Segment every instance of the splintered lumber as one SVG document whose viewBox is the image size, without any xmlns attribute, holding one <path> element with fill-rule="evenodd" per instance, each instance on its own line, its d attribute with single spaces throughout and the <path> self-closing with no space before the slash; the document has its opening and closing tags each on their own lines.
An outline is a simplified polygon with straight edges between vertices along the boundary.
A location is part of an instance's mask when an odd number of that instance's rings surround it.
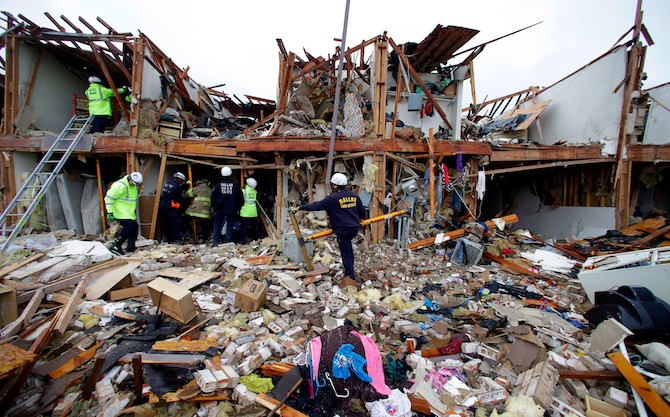
<svg viewBox="0 0 670 417">
<path fill-rule="evenodd" d="M 81 277 L 87 274 L 93 278 L 93 277 L 97 276 L 93 273 L 101 273 L 104 269 L 113 268 L 117 265 L 125 265 L 125 260 L 116 258 L 97 263 L 89 268 L 70 275 L 43 286 L 42 289 L 45 295 L 70 287 L 74 287 L 81 279 Z M 21 304 L 26 303 L 31 300 L 36 291 L 29 291 L 18 295 L 18 303 Z"/>
<path fill-rule="evenodd" d="M 425 239 L 409 244 L 408 248 L 412 250 L 419 249 L 424 247 L 433 245 L 435 241 L 435 237 L 432 237 Z M 444 233 L 446 239 L 454 239 L 462 237 L 464 234 L 464 229 L 460 229 Z M 501 218 L 505 221 L 505 226 L 518 222 L 518 218 L 516 214 L 512 214 Z M 491 219 L 490 221 L 485 222 L 486 226 L 490 229 L 497 227 Z"/>
<path fill-rule="evenodd" d="M 601 371 L 592 371 L 570 370 L 558 370 L 560 379 L 599 380 L 604 380 L 608 381 L 613 380 L 625 380 L 624 376 L 618 371 L 611 371 L 607 370 Z"/>
<path fill-rule="evenodd" d="M 5 327 L 0 333 L 0 339 L 2 339 L 13 336 L 18 333 L 21 328 L 29 323 L 30 320 L 37 310 L 44 296 L 43 290 L 39 289 L 24 309 L 21 315 L 14 321 Z"/>
<path fill-rule="evenodd" d="M 532 271 L 507 260 L 496 256 L 489 253 L 485 251 L 483 255 L 494 261 L 504 265 L 508 267 L 518 271 L 535 277 L 542 278 L 542 276 Z"/>
<path fill-rule="evenodd" d="M 50 378 L 55 379 L 60 377 L 71 372 L 92 359 L 94 357 L 97 350 L 99 348 L 103 345 L 104 341 L 98 343 L 84 352 L 75 357 L 62 366 L 51 372 L 48 375 Z"/>
<path fill-rule="evenodd" d="M 198 269 L 187 271 L 188 272 L 182 271 L 182 267 L 172 267 L 159 271 L 159 276 L 180 280 L 177 284 L 182 287 L 190 290 L 213 279 L 217 278 L 221 276 L 221 272 L 209 272 Z"/>
<path fill-rule="evenodd" d="M 205 355 L 192 355 L 170 354 L 158 354 L 138 353 L 141 355 L 142 363 L 145 364 L 179 365 L 195 365 L 202 362 L 206 359 Z M 132 363 L 135 353 L 129 353 L 120 358 L 118 361 L 122 363 Z"/>
<path fill-rule="evenodd" d="M 23 260 L 19 262 L 5 267 L 0 270 L 0 277 L 3 277 L 8 274 L 34 261 L 38 259 L 44 255 L 44 253 L 40 252 L 35 254 L 34 254 Z"/>
<path fill-rule="evenodd" d="M 130 298 L 141 297 L 149 297 L 150 295 L 148 289 L 146 285 L 141 285 L 139 286 L 111 291 L 109 297 L 111 301 L 116 301 Z"/>
<path fill-rule="evenodd" d="M 0 380 L 30 361 L 36 359 L 37 355 L 14 346 L 9 343 L 6 343 L 0 346 Z"/>
<path fill-rule="evenodd" d="M 261 373 L 266 376 L 271 377 L 282 377 L 284 375 L 296 365 L 280 362 L 270 364 L 266 365 L 261 365 L 261 369 L 262 369 Z"/>
<path fill-rule="evenodd" d="M 68 257 L 56 257 L 40 262 L 35 265 L 31 266 L 19 271 L 13 272 L 7 276 L 8 278 L 17 279 L 22 279 L 34 274 L 40 272 L 68 259 Z"/>
<path fill-rule="evenodd" d="M 274 252 L 273 254 L 262 256 L 254 257 L 250 257 L 243 259 L 250 265 L 260 265 L 267 264 L 271 262 L 275 256 Z"/>
<path fill-rule="evenodd" d="M 263 393 L 259 393 L 256 398 L 256 402 L 264 407 L 269 408 L 267 409 L 272 410 L 281 403 L 278 400 L 274 399 Z M 283 417 L 307 417 L 306 415 L 286 405 L 282 405 L 279 409 L 275 411 L 276 414 Z"/>
<path fill-rule="evenodd" d="M 189 340 L 169 341 L 158 341 L 152 346 L 152 350 L 179 351 L 194 351 L 201 352 L 213 347 L 217 348 L 217 341 L 213 338 L 207 338 L 209 339 L 188 341 Z"/>
<path fill-rule="evenodd" d="M 58 337 L 64 334 L 70 322 L 88 284 L 91 277 L 85 276 L 81 282 L 77 286 L 74 292 L 54 327 L 54 332 Z"/>
<path fill-rule="evenodd" d="M 409 395 L 408 397 L 411 403 L 411 409 L 418 412 L 429 415 L 432 415 L 432 413 L 429 402 L 421 398 L 413 396 L 414 395 Z"/>
<path fill-rule="evenodd" d="M 621 352 L 612 352 L 608 356 L 630 384 L 654 413 L 656 416 L 670 416 L 670 408 L 664 400 L 653 389 L 623 355 Z"/>
<path fill-rule="evenodd" d="M 120 311 L 115 311 L 110 314 L 104 310 L 104 307 L 100 306 L 93 306 L 88 310 L 92 313 L 100 316 L 107 317 L 112 316 L 122 318 L 128 320 L 136 320 L 136 315 Z"/>
<path fill-rule="evenodd" d="M 104 274 L 98 278 L 86 288 L 86 300 L 95 300 L 100 298 L 130 274 L 130 272 L 139 266 L 143 261 L 139 259 L 129 258 L 124 260 L 126 264 Z"/>
</svg>

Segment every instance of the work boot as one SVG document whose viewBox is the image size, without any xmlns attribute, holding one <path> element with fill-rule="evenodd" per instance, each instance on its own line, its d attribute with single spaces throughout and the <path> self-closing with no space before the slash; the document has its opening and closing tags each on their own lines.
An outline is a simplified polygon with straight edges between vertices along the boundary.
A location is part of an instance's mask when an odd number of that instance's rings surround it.
<svg viewBox="0 0 670 417">
<path fill-rule="evenodd" d="M 131 246 L 127 246 L 126 249 L 126 253 L 131 253 L 137 250 L 138 249 L 134 246 L 130 247 Z"/>
<path fill-rule="evenodd" d="M 113 244 L 109 249 L 112 253 L 118 256 L 122 256 L 126 253 L 121 249 L 120 245 Z"/>
</svg>

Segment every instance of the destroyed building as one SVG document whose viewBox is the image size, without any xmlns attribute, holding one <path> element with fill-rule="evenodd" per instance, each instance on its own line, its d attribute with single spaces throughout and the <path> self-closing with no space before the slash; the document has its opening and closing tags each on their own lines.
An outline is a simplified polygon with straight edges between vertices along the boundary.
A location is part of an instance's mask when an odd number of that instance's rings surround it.
<svg viewBox="0 0 670 417">
<path fill-rule="evenodd" d="M 3 337 L 22 341 L 0 348 L 17 358 L 3 375 L 20 383 L 4 386 L 2 406 L 19 414 L 14 398 L 20 393 L 33 411 L 64 412 L 95 397 L 99 413 L 119 412 L 135 403 L 169 404 L 172 413 L 193 399 L 191 412 L 210 413 L 231 398 L 240 414 L 257 403 L 271 409 L 281 401 L 247 388 L 265 384 L 257 374 L 278 378 L 295 365 L 305 365 L 306 347 L 317 333 L 331 349 L 335 338 L 347 338 L 359 355 L 367 340 L 341 334 L 344 322 L 375 340 L 388 378 L 390 366 L 398 367 L 395 389 L 411 375 L 417 383 L 408 392 L 412 410 L 434 415 L 474 415 L 476 405 L 488 410 L 532 398 L 526 410 L 578 415 L 602 407 L 634 408 L 633 391 L 619 383 L 591 392 L 593 378 L 623 380 L 625 364 L 606 367 L 602 359 L 630 333 L 621 323 L 602 320 L 598 330 L 622 337 L 598 345 L 575 324 L 584 319 L 584 304 L 612 285 L 586 284 L 589 274 L 616 267 L 594 255 L 608 257 L 613 245 L 634 252 L 631 263 L 650 258 L 659 270 L 667 260 L 655 241 L 668 233 L 663 216 L 670 206 L 664 172 L 670 159 L 668 100 L 670 83 L 644 90 L 644 57 L 654 42 L 641 20 L 639 5 L 633 28 L 601 56 L 549 87 L 536 87 L 477 104 L 473 78 L 475 58 L 496 40 L 468 47 L 478 30 L 440 24 L 419 43 L 396 44 L 390 31 L 326 57 L 290 53 L 280 39 L 277 100 L 248 96 L 242 99 L 196 81 L 143 33 L 118 32 L 99 17 L 94 24 L 46 14 L 56 29 L 37 26 L 27 16 L 4 13 L 4 87 L 0 169 L 4 231 L 3 251 L 34 250 L 0 273 L 18 312 L 3 321 Z M 163 183 L 178 171 L 216 183 L 222 166 L 231 167 L 236 183 L 252 176 L 258 181 L 261 235 L 269 244 L 208 249 L 205 245 L 153 246 L 162 234 L 157 207 Z M 301 254 L 287 208 L 322 199 L 328 192 L 328 159 L 333 158 L 331 172 L 344 172 L 372 218 L 383 217 L 363 230 L 357 240 L 364 284 L 344 282 L 336 250 L 324 239 Z M 144 175 L 138 203 L 138 219 L 143 240 L 140 254 L 113 258 L 97 240 L 108 233 L 102 199 L 110 183 L 135 170 Z M 93 74 L 115 91 L 113 123 L 106 133 L 90 135 L 81 128 L 88 115 L 87 78 Z M 482 221 L 492 239 L 507 236 L 486 248 L 460 243 L 470 262 L 446 257 L 445 243 L 473 233 L 461 227 L 469 221 Z M 68 128 L 80 133 L 57 173 L 40 164 L 53 144 L 60 146 Z M 316 233 L 328 228 L 325 212 L 298 216 L 300 228 Z M 162 368 L 172 364 L 192 380 L 160 384 Z M 334 381 L 333 394 L 354 391 L 363 398 L 366 387 Z M 596 239 L 612 229 L 633 237 L 619 243 Z M 84 378 L 81 389 L 66 393 L 58 384 L 75 386 Z M 546 243 L 558 253 L 546 254 L 533 246 Z M 661 284 L 652 294 L 670 303 Z M 48 342 L 73 330 L 58 347 Z M 464 103 L 464 90 L 470 88 L 474 103 Z M 356 415 L 343 401 L 335 401 L 347 414 Z M 179 350 L 191 352 L 177 359 L 168 356 Z M 479 256 L 494 266 L 478 268 Z M 623 277 L 616 285 L 631 285 L 631 277 Z M 583 289 L 574 278 L 579 264 Z M 374 392 L 364 402 L 383 401 Z M 509 228 L 530 231 L 508 236 Z M 94 339 L 84 331 L 97 326 Z M 160 311 L 170 318 L 156 323 Z M 441 358 L 436 367 L 427 357 Z M 117 93 L 127 86 L 130 96 Z"/>
</svg>

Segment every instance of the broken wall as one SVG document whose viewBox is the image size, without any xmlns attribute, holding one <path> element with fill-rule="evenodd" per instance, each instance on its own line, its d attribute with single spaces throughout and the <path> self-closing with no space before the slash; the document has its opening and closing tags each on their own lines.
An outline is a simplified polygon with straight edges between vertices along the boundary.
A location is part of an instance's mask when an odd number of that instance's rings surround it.
<svg viewBox="0 0 670 417">
<path fill-rule="evenodd" d="M 599 141 L 603 139 L 617 141 L 625 86 L 620 87 L 617 92 L 612 93 L 626 76 L 627 62 L 627 51 L 625 47 L 620 47 L 554 85 L 537 94 L 537 102 L 553 100 L 540 116 L 545 145 L 551 145 L 561 141 L 577 144 L 586 144 Z M 533 122 L 529 129 L 529 139 L 539 143 L 543 143 L 537 128 L 537 122 Z M 529 100 L 522 107 L 533 104 Z"/>
<path fill-rule="evenodd" d="M 544 204 L 538 196 L 533 194 L 528 185 L 520 188 L 514 199 L 514 211 L 520 219 L 512 228 L 517 229 L 529 229 L 535 234 L 551 237 L 557 239 L 564 239 L 572 236 L 582 238 L 601 236 L 609 230 L 615 229 L 615 207 L 560 206 L 556 208 Z"/>
<path fill-rule="evenodd" d="M 43 53 L 41 58 L 30 101 L 30 107 L 35 108 L 40 115 L 32 125 L 39 130 L 46 130 L 60 133 L 72 116 L 73 106 L 72 97 L 73 93 L 83 97 L 88 86 L 87 79 L 80 79 L 53 58 L 47 53 Z M 20 41 L 19 52 L 19 77 L 20 103 L 24 102 L 25 96 L 34 62 L 37 55 L 38 47 Z"/>
<path fill-rule="evenodd" d="M 160 73 L 147 62 L 143 66 L 142 76 L 141 97 L 144 99 L 158 100 L 163 99 L 162 88 Z M 146 55 L 150 54 L 149 50 L 145 47 L 144 50 L 144 54 Z"/>
<path fill-rule="evenodd" d="M 656 102 L 650 99 L 650 104 L 643 141 L 644 144 L 664 145 L 670 143 L 670 111 L 666 110 Z M 650 96 L 667 107 L 670 103 L 670 83 L 650 89 L 647 92 Z"/>
</svg>

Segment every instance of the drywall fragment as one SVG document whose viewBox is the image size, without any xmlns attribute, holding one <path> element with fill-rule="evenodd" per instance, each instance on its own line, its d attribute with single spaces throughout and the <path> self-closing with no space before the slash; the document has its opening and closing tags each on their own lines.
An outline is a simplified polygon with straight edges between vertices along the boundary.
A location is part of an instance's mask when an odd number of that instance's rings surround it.
<svg viewBox="0 0 670 417">
<path fill-rule="evenodd" d="M 633 334 L 632 332 L 616 320 L 613 318 L 608 319 L 608 320 L 601 322 L 591 334 L 591 351 L 604 354 L 608 352 L 613 348 L 617 346 L 627 337 Z"/>
</svg>

